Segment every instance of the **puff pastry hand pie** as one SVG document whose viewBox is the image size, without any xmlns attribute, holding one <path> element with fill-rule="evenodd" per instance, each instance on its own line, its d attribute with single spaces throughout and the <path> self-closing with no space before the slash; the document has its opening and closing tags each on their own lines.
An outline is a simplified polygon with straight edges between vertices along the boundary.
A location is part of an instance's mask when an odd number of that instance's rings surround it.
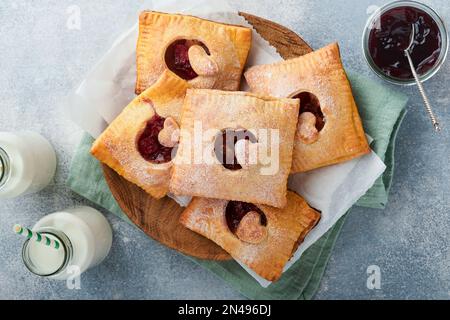
<svg viewBox="0 0 450 320">
<path fill-rule="evenodd" d="M 180 115 L 184 97 L 188 86 L 187 82 L 181 79 L 169 71 L 165 71 L 156 83 L 132 101 L 93 144 L 91 152 L 96 158 L 110 167 L 126 179 L 138 185 L 155 198 L 161 198 L 167 194 L 172 166 L 172 157 L 175 153 L 175 147 L 178 142 Z"/>
<path fill-rule="evenodd" d="M 200 198 L 195 198 L 180 217 L 180 222 L 188 228 L 208 238 L 218 244 L 234 258 L 246 265 L 262 277 L 270 281 L 276 281 L 281 275 L 284 267 L 311 229 L 316 225 L 320 218 L 320 213 L 309 207 L 303 198 L 294 193 L 289 191 L 287 205 L 283 210 L 263 205 L 232 201 Z"/>
<path fill-rule="evenodd" d="M 253 66 L 244 74 L 252 92 L 279 97 L 300 97 L 300 112 L 298 126 L 294 146 L 294 153 L 292 173 L 301 172 L 349 160 L 370 152 L 348 79 L 342 65 L 338 44 L 335 43 L 304 56 L 268 65 Z"/>
<path fill-rule="evenodd" d="M 145 11 L 140 15 L 139 24 L 139 36 L 137 46 L 137 73 L 136 94 L 140 93 L 156 81 L 165 69 L 169 69 L 185 80 L 189 81 L 190 86 L 197 88 L 231 90 L 238 90 L 242 73 L 251 45 L 252 32 L 249 28 L 210 21 L 191 16 Z"/>
<path fill-rule="evenodd" d="M 234 92 L 198 89 L 188 89 L 183 107 L 180 143 L 169 188 L 175 195 L 185 195 L 260 203 L 282 208 L 286 203 L 287 178 L 291 169 L 293 145 L 299 107 L 299 99 L 281 99 L 266 97 L 244 92 Z"/>
</svg>

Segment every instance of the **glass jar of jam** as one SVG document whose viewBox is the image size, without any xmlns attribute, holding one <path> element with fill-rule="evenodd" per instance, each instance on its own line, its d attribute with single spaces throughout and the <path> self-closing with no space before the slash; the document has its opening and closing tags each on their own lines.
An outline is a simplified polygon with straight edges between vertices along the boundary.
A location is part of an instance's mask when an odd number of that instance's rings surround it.
<svg viewBox="0 0 450 320">
<path fill-rule="evenodd" d="M 417 72 L 422 81 L 426 81 L 436 73 L 445 60 L 448 49 L 448 37 L 445 24 L 435 11 L 426 5 L 413 1 L 395 1 L 380 8 L 370 17 L 365 28 L 363 39 L 363 48 L 366 60 L 375 73 L 387 81 L 398 84 L 411 85 L 415 83 L 407 58 L 404 51 L 409 46 L 413 23 L 415 28 L 414 42 L 410 50 L 411 56 Z"/>
</svg>

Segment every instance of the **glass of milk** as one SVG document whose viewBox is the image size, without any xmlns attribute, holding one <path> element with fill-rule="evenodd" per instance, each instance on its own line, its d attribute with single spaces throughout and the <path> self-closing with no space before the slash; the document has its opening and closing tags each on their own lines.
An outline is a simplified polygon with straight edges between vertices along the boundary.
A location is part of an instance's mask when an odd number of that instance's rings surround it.
<svg viewBox="0 0 450 320">
<path fill-rule="evenodd" d="M 22 132 L 0 132 L 0 199 L 14 198 L 23 195 L 38 192 L 49 184 L 53 178 L 56 170 L 56 155 L 54 150 L 50 143 L 40 135 L 34 132 L 28 131 Z"/>
<path fill-rule="evenodd" d="M 78 275 L 102 262 L 109 253 L 112 243 L 112 230 L 106 218 L 98 211 L 92 208 L 83 206 L 50 214 L 44 217 L 35 224 L 33 230 L 60 242 L 61 246 L 58 250 L 32 240 L 27 240 L 23 245 L 22 255 L 25 266 L 33 273 L 40 276 L 60 280 L 65 280 L 72 276 Z"/>
</svg>

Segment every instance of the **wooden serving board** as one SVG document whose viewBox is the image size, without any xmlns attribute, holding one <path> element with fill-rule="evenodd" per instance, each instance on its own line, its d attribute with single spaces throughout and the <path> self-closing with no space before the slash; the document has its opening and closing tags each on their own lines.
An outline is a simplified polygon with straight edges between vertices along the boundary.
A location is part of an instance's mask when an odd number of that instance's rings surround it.
<svg viewBox="0 0 450 320">
<path fill-rule="evenodd" d="M 105 165 L 103 165 L 104 176 L 114 197 L 123 211 L 129 218 L 136 225 L 149 236 L 163 244 L 184 254 L 203 259 L 218 260 L 227 260 L 232 258 L 226 252 L 213 242 L 195 233 L 181 225 L 178 221 L 180 216 L 184 209 L 173 200 L 167 197 L 157 200 L 149 196 L 145 191 L 121 177 L 114 171 Z M 265 40 L 275 47 L 283 58 L 287 59 L 303 55 L 312 51 L 311 47 L 299 36 L 285 27 L 265 19 L 246 13 L 238 13 L 245 18 Z"/>
</svg>

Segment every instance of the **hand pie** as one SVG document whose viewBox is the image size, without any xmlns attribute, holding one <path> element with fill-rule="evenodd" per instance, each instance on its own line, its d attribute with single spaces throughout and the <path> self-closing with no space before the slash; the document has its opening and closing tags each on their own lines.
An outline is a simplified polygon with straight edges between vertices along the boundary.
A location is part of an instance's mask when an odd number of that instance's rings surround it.
<svg viewBox="0 0 450 320">
<path fill-rule="evenodd" d="M 139 24 L 139 36 L 137 46 L 137 74 L 136 93 L 139 94 L 155 82 L 165 70 L 169 69 L 183 79 L 188 81 L 191 87 L 197 88 L 231 90 L 238 90 L 243 70 L 251 45 L 252 31 L 248 28 L 214 22 L 191 16 L 145 11 L 140 15 Z"/>
<path fill-rule="evenodd" d="M 281 99 L 259 96 L 252 93 L 197 89 L 188 89 L 184 102 L 181 126 L 181 137 L 170 185 L 170 191 L 177 195 L 185 195 L 260 203 L 282 208 L 286 203 L 287 180 L 292 161 L 293 140 L 295 133 L 299 103 L 299 99 Z"/>
<path fill-rule="evenodd" d="M 273 64 L 256 66 L 251 68 L 245 73 L 245 77 L 250 87 L 252 92 L 279 97 L 293 97 L 300 98 L 300 109 L 299 120 L 294 145 L 294 153 L 292 173 L 308 171 L 317 168 L 349 160 L 370 152 L 348 79 L 342 65 L 338 45 L 335 43 L 307 55 Z"/>
<path fill-rule="evenodd" d="M 262 277 L 270 281 L 276 281 L 281 275 L 284 267 L 311 229 L 316 225 L 320 218 L 320 213 L 309 207 L 303 198 L 294 193 L 289 191 L 287 206 L 282 209 L 242 202 L 201 198 L 194 198 L 190 204 L 180 217 L 181 224 L 213 241 L 219 245 L 235 259 L 249 267 Z"/>
<path fill-rule="evenodd" d="M 167 194 L 172 166 L 172 159 L 178 139 L 181 107 L 188 86 L 187 82 L 181 79 L 169 71 L 165 71 L 156 83 L 132 101 L 93 144 L 91 152 L 96 158 L 110 167 L 126 179 L 138 185 L 155 198 L 161 198 Z"/>
</svg>

